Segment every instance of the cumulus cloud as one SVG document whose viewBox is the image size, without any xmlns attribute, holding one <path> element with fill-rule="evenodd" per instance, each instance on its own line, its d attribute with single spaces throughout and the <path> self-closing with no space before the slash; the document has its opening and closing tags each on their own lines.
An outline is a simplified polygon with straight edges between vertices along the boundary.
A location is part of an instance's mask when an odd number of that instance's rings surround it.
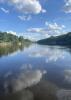
<svg viewBox="0 0 71 100">
<path fill-rule="evenodd" d="M 24 38 L 27 39 L 34 41 L 38 40 L 38 37 L 35 35 L 26 35 L 25 33 Z"/>
<path fill-rule="evenodd" d="M 38 34 L 36 33 L 46 36 L 47 33 L 48 36 L 46 37 L 49 37 L 48 30 L 47 28 L 30 28 L 26 31 L 28 32 L 31 33 L 35 33 Z"/>
<path fill-rule="evenodd" d="M 48 37 L 52 35 L 54 36 L 62 34 L 64 34 L 63 29 L 66 27 L 64 25 L 60 25 L 56 23 L 49 23 L 46 21 L 45 23 L 46 27 L 42 28 L 29 28 L 27 31 L 27 32 L 32 33 L 43 33 L 40 35 L 44 34 L 45 37 Z"/>
<path fill-rule="evenodd" d="M 26 31 L 28 32 L 35 33 L 40 33 L 45 29 L 41 28 L 30 28 Z"/>
<path fill-rule="evenodd" d="M 48 33 L 49 31 L 50 35 L 58 35 L 62 34 L 63 30 L 65 27 L 64 25 L 60 25 L 56 23 L 47 23 L 46 21 L 45 25 L 46 24 L 48 28 Z"/>
<path fill-rule="evenodd" d="M 47 11 L 44 9 L 42 9 L 42 13 L 46 13 Z"/>
<path fill-rule="evenodd" d="M 28 28 L 24 34 L 23 33 L 24 37 L 25 37 L 29 39 L 31 39 L 35 41 L 42 39 L 47 38 L 51 36 L 55 36 L 65 34 L 65 31 L 64 31 L 66 27 L 64 26 L 66 25 L 63 25 L 55 23 L 50 23 L 46 21 L 45 23 L 45 27 L 32 27 Z M 27 35 L 26 36 L 26 34 L 27 34 Z"/>
<path fill-rule="evenodd" d="M 27 21 L 31 20 L 32 16 L 31 18 L 31 15 L 27 16 L 23 15 L 24 16 L 18 16 L 18 18 L 22 21 L 28 20 Z"/>
<path fill-rule="evenodd" d="M 5 13 L 9 13 L 9 10 L 5 9 L 6 8 L 1 8 L 1 10 Z"/>
<path fill-rule="evenodd" d="M 17 33 L 13 31 L 7 31 L 8 35 L 10 32 L 10 34 L 17 35 Z"/>
<path fill-rule="evenodd" d="M 46 20 L 45 25 L 47 26 L 49 24 Z"/>
<path fill-rule="evenodd" d="M 65 0 L 64 12 L 65 11 L 67 13 L 71 13 L 71 0 Z"/>
<path fill-rule="evenodd" d="M 47 32 L 45 28 L 29 28 L 29 30 L 28 28 L 24 34 L 23 34 L 25 38 L 32 39 L 34 41 L 35 41 L 45 38 L 49 37 L 49 35 L 45 33 L 47 33 Z M 26 36 L 26 34 L 27 34 L 27 35 Z"/>
<path fill-rule="evenodd" d="M 57 23 L 52 23 L 54 24 L 48 24 L 48 29 L 51 30 L 62 30 L 64 27 L 64 25 L 59 26 Z"/>
<path fill-rule="evenodd" d="M 6 2 L 11 5 L 13 6 L 18 10 L 24 13 L 32 13 L 37 14 L 41 12 L 45 12 L 45 11 L 42 7 L 39 1 L 40 0 L 5 0 L 5 1 Z M 4 0 L 1 0 L 1 2 L 5 2 L 4 1 Z"/>
</svg>

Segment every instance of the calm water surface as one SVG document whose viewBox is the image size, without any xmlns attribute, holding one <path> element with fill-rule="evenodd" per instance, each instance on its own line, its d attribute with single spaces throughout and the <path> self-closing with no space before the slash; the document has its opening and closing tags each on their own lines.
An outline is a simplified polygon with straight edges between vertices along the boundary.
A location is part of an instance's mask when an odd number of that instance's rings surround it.
<svg viewBox="0 0 71 100">
<path fill-rule="evenodd" d="M 71 100 L 71 49 L 66 47 L 52 46 L 46 46 L 34 44 L 32 44 L 27 46 L 16 48 L 18 47 L 13 47 L 1 48 L 0 46 L 0 100 Z"/>
</svg>

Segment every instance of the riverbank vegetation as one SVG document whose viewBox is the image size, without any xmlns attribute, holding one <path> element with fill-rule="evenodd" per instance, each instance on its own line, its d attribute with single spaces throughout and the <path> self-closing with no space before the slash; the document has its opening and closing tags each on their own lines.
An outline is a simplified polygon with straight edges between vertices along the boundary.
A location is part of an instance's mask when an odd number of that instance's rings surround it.
<svg viewBox="0 0 71 100">
<path fill-rule="evenodd" d="M 4 46 L 17 45 L 24 45 L 24 43 L 30 43 L 31 41 L 27 39 L 23 39 L 25 38 L 22 36 L 13 35 L 13 34 L 5 32 L 0 32 L 0 46 Z"/>
</svg>

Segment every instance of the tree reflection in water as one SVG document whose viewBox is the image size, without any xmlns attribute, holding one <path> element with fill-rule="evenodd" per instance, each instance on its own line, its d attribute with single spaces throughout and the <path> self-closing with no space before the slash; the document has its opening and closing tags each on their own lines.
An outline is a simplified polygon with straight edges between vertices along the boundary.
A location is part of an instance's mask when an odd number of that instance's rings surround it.
<svg viewBox="0 0 71 100">
<path fill-rule="evenodd" d="M 23 48 L 28 48 L 30 44 L 31 43 L 25 43 L 27 44 L 19 45 L 14 45 L 4 46 L 0 46 L 0 57 L 9 55 L 18 51 L 19 50 L 23 51 L 25 49 Z"/>
</svg>

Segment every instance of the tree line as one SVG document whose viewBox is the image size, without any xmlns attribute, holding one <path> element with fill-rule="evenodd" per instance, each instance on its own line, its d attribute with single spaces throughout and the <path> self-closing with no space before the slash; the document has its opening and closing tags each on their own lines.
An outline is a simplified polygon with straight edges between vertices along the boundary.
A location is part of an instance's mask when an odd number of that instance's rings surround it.
<svg viewBox="0 0 71 100">
<path fill-rule="evenodd" d="M 29 41 L 28 39 L 24 39 L 24 37 L 22 36 L 17 36 L 10 33 L 4 32 L 0 32 L 0 43 L 5 42 L 6 42 L 19 43 L 19 42 L 24 43 L 26 41 L 30 42 Z"/>
</svg>

